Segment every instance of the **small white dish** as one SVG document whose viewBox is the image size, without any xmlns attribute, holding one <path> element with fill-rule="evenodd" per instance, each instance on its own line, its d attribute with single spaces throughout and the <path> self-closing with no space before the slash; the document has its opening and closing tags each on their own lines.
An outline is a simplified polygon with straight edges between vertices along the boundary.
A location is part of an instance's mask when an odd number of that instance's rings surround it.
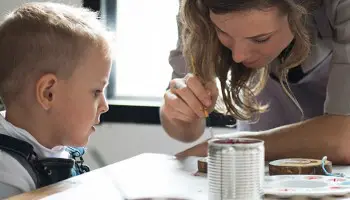
<svg viewBox="0 0 350 200">
<path fill-rule="evenodd" d="M 274 176 L 265 176 L 264 193 L 267 195 L 272 195 L 281 197 L 286 198 L 293 196 L 304 196 L 313 197 L 317 198 L 325 196 L 343 196 L 350 193 L 350 178 L 335 177 L 331 176 L 309 175 L 278 175 Z"/>
</svg>

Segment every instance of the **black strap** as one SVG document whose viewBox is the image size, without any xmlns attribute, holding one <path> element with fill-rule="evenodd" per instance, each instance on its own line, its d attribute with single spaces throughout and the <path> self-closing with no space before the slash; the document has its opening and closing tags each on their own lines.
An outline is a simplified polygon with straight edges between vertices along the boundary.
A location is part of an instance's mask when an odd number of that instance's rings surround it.
<svg viewBox="0 0 350 200">
<path fill-rule="evenodd" d="M 6 135 L 0 134 L 0 149 L 4 151 L 17 160 L 28 172 L 32 178 L 36 186 L 40 185 L 38 175 L 32 164 L 32 163 L 28 161 L 31 160 L 33 156 L 36 156 L 34 151 L 33 146 L 28 143 Z"/>
<path fill-rule="evenodd" d="M 6 135 L 0 134 L 0 149 L 4 150 L 7 152 L 11 152 L 17 154 L 25 159 L 28 159 L 33 155 L 34 151 L 33 146 L 28 143 Z"/>
<path fill-rule="evenodd" d="M 37 188 L 43 187 L 66 179 L 72 176 L 71 172 L 76 162 L 72 159 L 56 158 L 47 158 L 39 160 L 34 150 L 33 146 L 26 142 L 6 135 L 0 134 L 0 150 L 3 150 L 17 160 L 28 172 L 32 178 Z"/>
</svg>

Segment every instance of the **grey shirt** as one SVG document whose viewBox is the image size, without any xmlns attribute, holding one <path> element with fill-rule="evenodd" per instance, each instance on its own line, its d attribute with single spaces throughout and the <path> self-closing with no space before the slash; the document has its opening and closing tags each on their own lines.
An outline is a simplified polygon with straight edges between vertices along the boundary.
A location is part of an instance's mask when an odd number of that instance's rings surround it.
<svg viewBox="0 0 350 200">
<path fill-rule="evenodd" d="M 304 112 L 304 119 L 311 118 L 325 114 L 344 115 L 350 115 L 350 11 L 350 0 L 323 0 L 324 4 L 312 13 L 312 20 L 314 39 L 311 54 L 301 66 L 303 72 L 308 74 L 297 82 L 290 85 L 292 92 L 301 106 Z M 247 131 L 256 131 L 265 130 L 280 126 L 297 122 L 301 120 L 301 113 L 299 109 L 285 93 L 282 88 L 279 82 L 269 77 L 265 89 L 257 97 L 261 103 L 269 103 L 269 110 L 261 115 L 259 121 L 255 123 L 250 123 L 243 121 L 237 121 L 238 130 Z M 183 77 L 188 71 L 182 56 L 181 46 L 180 42 L 176 49 L 170 52 L 169 62 L 173 68 L 173 73 L 172 78 L 176 78 Z M 270 65 L 273 69 L 278 63 L 276 60 Z"/>
</svg>

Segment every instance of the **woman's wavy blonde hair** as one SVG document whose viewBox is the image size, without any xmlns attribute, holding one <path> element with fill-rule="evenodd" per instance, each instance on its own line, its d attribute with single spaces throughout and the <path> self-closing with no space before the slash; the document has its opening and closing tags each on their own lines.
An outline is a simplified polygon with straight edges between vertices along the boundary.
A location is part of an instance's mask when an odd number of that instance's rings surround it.
<svg viewBox="0 0 350 200">
<path fill-rule="evenodd" d="M 312 0 L 206 0 L 182 0 L 180 10 L 180 26 L 182 30 L 181 37 L 183 47 L 183 51 L 186 63 L 194 63 L 194 69 L 192 69 L 204 82 L 211 81 L 217 77 L 220 80 L 222 101 L 223 105 L 220 109 L 217 105 L 216 109 L 230 115 L 240 120 L 258 120 L 260 114 L 267 110 L 267 105 L 261 105 L 255 98 L 264 87 L 268 77 L 268 66 L 258 69 L 250 69 L 239 63 L 236 63 L 232 60 L 231 51 L 220 43 L 213 24 L 209 16 L 210 10 L 216 14 L 223 14 L 236 11 L 243 11 L 251 9 L 256 9 L 263 10 L 267 8 L 275 7 L 279 8 L 280 12 L 288 16 L 288 20 L 292 31 L 294 35 L 294 43 L 288 55 L 284 60 L 283 64 L 279 67 L 278 74 L 280 82 L 286 93 L 302 111 L 298 103 L 295 99 L 287 83 L 288 70 L 299 65 L 307 58 L 311 48 L 311 42 L 307 21 L 308 10 L 313 6 Z"/>
</svg>

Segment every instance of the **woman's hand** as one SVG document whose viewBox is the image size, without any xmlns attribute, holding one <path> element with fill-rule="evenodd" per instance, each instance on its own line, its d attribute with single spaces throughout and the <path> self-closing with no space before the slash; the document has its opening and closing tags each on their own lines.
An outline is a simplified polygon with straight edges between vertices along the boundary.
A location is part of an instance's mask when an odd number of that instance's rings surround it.
<svg viewBox="0 0 350 200">
<path fill-rule="evenodd" d="M 184 78 L 180 78 L 171 80 L 170 85 L 170 89 L 165 93 L 164 97 L 163 114 L 170 120 L 178 120 L 183 122 L 190 123 L 195 121 L 199 119 L 207 117 L 209 113 L 213 110 L 218 96 L 218 89 L 215 81 L 208 82 L 203 84 L 198 77 L 192 74 L 187 74 Z"/>
</svg>

